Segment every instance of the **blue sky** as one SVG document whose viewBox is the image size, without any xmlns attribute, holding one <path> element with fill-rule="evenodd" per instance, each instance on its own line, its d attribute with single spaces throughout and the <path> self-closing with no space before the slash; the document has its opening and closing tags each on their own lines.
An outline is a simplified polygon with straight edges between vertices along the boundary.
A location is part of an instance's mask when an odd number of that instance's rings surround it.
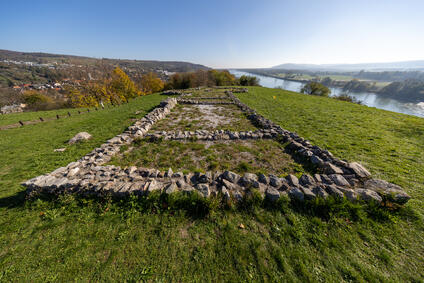
<svg viewBox="0 0 424 283">
<path fill-rule="evenodd" d="M 187 61 L 204 64 L 211 67 L 268 67 L 283 63 L 353 63 L 394 61 L 424 59 L 424 0 L 354 0 L 255 0 L 222 0 L 116 1 L 86 1 L 0 0 L 2 9 L 0 19 L 0 49 L 24 51 L 36 51 L 110 58 L 172 60 Z"/>
</svg>

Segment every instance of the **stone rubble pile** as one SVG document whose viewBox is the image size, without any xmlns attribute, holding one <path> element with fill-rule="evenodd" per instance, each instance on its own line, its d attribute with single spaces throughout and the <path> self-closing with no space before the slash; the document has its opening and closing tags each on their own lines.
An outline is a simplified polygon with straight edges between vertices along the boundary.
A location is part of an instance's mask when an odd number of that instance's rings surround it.
<svg viewBox="0 0 424 283">
<path fill-rule="evenodd" d="M 401 187 L 382 180 L 372 179 L 370 174 L 360 163 L 343 161 L 336 158 L 329 152 L 311 144 L 296 134 L 283 129 L 269 120 L 260 115 L 237 99 L 231 91 L 226 92 L 230 100 L 248 114 L 249 118 L 262 129 L 248 132 L 234 132 L 224 131 L 164 132 L 148 133 L 152 126 L 158 121 L 164 118 L 180 101 L 174 98 L 169 98 L 161 102 L 159 106 L 131 126 L 121 134 L 109 140 L 79 160 L 57 169 L 51 173 L 34 178 L 22 184 L 27 188 L 28 195 L 35 195 L 39 193 L 47 193 L 58 194 L 65 192 L 88 194 L 111 194 L 118 197 L 130 194 L 144 195 L 154 191 L 169 193 L 177 191 L 190 192 L 197 192 L 206 197 L 219 194 L 230 200 L 240 201 L 246 193 L 250 193 L 252 189 L 256 189 L 265 197 L 273 201 L 285 196 L 297 201 L 312 200 L 319 197 L 324 198 L 330 196 L 347 199 L 351 201 L 363 200 L 367 202 L 374 201 L 380 203 L 387 201 L 398 204 L 405 204 L 410 198 Z M 288 143 L 287 149 L 295 154 L 300 156 L 317 166 L 319 174 L 312 176 L 305 174 L 299 179 L 292 174 L 282 178 L 272 175 L 266 176 L 247 173 L 242 176 L 230 171 L 220 172 L 193 173 L 185 174 L 178 172 L 174 173 L 171 168 L 165 172 L 154 169 L 131 167 L 124 169 L 112 165 L 102 166 L 120 151 L 120 146 L 131 143 L 134 139 L 143 137 L 173 139 L 186 139 L 195 138 L 201 140 L 264 138 L 278 138 L 279 142 Z"/>
</svg>

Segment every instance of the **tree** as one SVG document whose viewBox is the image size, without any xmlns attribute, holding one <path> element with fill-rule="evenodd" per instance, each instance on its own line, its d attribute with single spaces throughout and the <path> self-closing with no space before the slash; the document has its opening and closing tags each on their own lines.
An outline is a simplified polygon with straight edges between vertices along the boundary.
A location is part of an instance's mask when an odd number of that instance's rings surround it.
<svg viewBox="0 0 424 283">
<path fill-rule="evenodd" d="M 259 80 L 258 78 L 254 76 L 250 76 L 242 75 L 238 80 L 239 85 L 244 86 L 258 86 L 259 84 Z"/>
<path fill-rule="evenodd" d="M 231 74 L 227 71 L 226 70 L 222 71 L 215 70 L 211 70 L 210 72 L 212 75 L 215 81 L 215 85 L 218 86 L 224 86 L 235 85 L 233 84 L 237 81 L 236 80 L 235 76 Z"/>
<path fill-rule="evenodd" d="M 321 82 L 323 85 L 327 86 L 331 86 L 333 82 L 331 78 L 330 77 L 326 77 L 322 79 Z"/>
<path fill-rule="evenodd" d="M 149 94 L 158 92 L 163 90 L 164 86 L 164 84 L 160 78 L 154 73 L 152 72 L 146 73 L 148 74 L 143 75 L 140 81 L 140 83 L 141 89 L 144 94 Z"/>
<path fill-rule="evenodd" d="M 113 71 L 109 78 L 100 80 L 93 82 L 84 83 L 78 86 L 72 86 L 66 87 L 66 92 L 71 100 L 73 105 L 79 107 L 83 107 L 98 106 L 100 102 L 106 103 L 117 104 L 135 97 L 142 95 L 142 91 L 138 89 L 133 81 L 118 67 L 113 70 Z"/>
<path fill-rule="evenodd" d="M 199 70 L 195 72 L 177 73 L 171 76 L 169 80 L 165 85 L 165 89 L 185 89 L 194 87 L 205 86 L 211 87 L 212 86 L 217 86 L 236 85 L 238 82 L 235 77 L 227 71 L 211 70 L 206 71 L 202 70 Z"/>
<path fill-rule="evenodd" d="M 143 93 L 139 90 L 138 90 L 136 86 L 132 80 L 128 77 L 123 70 L 118 67 L 117 67 L 113 70 L 112 74 L 112 78 L 109 84 L 109 90 L 115 94 L 123 101 L 128 101 L 128 99 L 133 98 L 134 98 L 141 95 Z"/>
<path fill-rule="evenodd" d="M 320 83 L 316 82 L 308 82 L 301 90 L 301 92 L 307 94 L 319 96 L 323 96 L 327 97 L 329 96 L 331 92 L 329 88 Z"/>
</svg>

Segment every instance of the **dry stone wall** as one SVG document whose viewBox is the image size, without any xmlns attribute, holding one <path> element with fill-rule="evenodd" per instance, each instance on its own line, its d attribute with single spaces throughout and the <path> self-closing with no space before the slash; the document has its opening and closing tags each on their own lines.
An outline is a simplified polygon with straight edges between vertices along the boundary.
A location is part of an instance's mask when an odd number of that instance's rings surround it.
<svg viewBox="0 0 424 283">
<path fill-rule="evenodd" d="M 381 203 L 388 201 L 399 204 L 405 204 L 410 197 L 398 186 L 385 181 L 371 178 L 371 174 L 359 163 L 344 161 L 336 158 L 328 151 L 315 146 L 295 133 L 285 130 L 271 121 L 260 115 L 240 101 L 231 91 L 226 91 L 229 102 L 236 105 L 248 114 L 248 118 L 260 128 L 256 131 L 236 132 L 224 131 L 164 132 L 148 133 L 152 126 L 171 112 L 177 103 L 184 103 L 190 100 L 165 99 L 160 105 L 121 134 L 109 140 L 79 160 L 45 175 L 39 176 L 24 183 L 30 196 L 42 193 L 60 194 L 66 192 L 86 195 L 110 194 L 119 197 L 131 194 L 144 195 L 154 191 L 169 193 L 180 191 L 190 193 L 196 192 L 206 197 L 213 195 L 220 195 L 229 200 L 240 201 L 246 193 L 254 189 L 258 190 L 263 196 L 273 201 L 285 196 L 297 201 L 312 200 L 316 198 L 326 198 L 330 196 L 337 198 L 346 198 L 352 201 L 360 200 Z M 125 168 L 104 164 L 120 151 L 121 145 L 133 143 L 134 139 L 143 137 L 182 140 L 188 139 L 213 140 L 255 139 L 274 138 L 283 143 L 288 143 L 286 150 L 317 166 L 319 174 L 312 175 L 303 174 L 299 179 L 292 174 L 283 178 L 272 175 L 246 173 L 242 176 L 230 171 L 220 172 L 192 173 L 173 172 L 171 168 L 165 172 L 152 168 L 129 167 Z M 194 100 L 198 104 L 210 103 L 200 100 Z"/>
<path fill-rule="evenodd" d="M 260 139 L 269 139 L 276 138 L 278 134 L 274 131 L 269 129 L 260 129 L 255 131 L 236 131 L 236 132 L 225 130 L 221 130 L 209 131 L 205 130 L 187 131 L 164 131 L 149 133 L 145 136 L 154 139 L 158 139 L 162 138 L 165 140 L 205 140 L 209 141 L 224 140 L 233 140 Z"/>
<path fill-rule="evenodd" d="M 208 101 L 192 99 L 180 99 L 179 98 L 178 103 L 182 104 L 186 104 L 203 105 L 216 105 L 216 104 L 220 105 L 224 105 L 233 104 L 232 102 L 220 101 Z"/>
</svg>

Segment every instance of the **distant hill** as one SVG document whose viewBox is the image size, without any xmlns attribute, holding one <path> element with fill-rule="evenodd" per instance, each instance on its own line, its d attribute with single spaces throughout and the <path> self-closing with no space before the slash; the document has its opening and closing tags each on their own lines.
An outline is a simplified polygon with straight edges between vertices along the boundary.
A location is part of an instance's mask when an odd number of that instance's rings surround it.
<svg viewBox="0 0 424 283">
<path fill-rule="evenodd" d="M 271 68 L 276 69 L 301 70 L 328 71 L 357 71 L 361 70 L 372 71 L 402 71 L 413 70 L 415 71 L 419 70 L 424 71 L 424 60 L 417 60 L 415 61 L 387 62 L 388 63 L 372 63 L 350 64 L 295 64 L 289 63 L 278 65 Z"/>
<path fill-rule="evenodd" d="M 101 58 L 96 58 L 80 56 L 34 52 L 22 52 L 6 50 L 0 50 L 0 61 L 7 60 L 31 62 L 36 62 L 42 64 L 54 63 L 65 64 L 89 65 L 98 62 L 102 61 L 106 63 L 118 65 L 121 67 L 130 67 L 143 69 L 146 71 L 150 71 L 161 70 L 171 72 L 182 72 L 193 71 L 201 69 L 210 69 L 203 65 L 186 62 L 176 61 L 166 61 L 144 60 L 117 59 Z"/>
<path fill-rule="evenodd" d="M 0 50 L 0 88 L 16 86 L 24 84 L 35 84 L 53 82 L 59 82 L 65 79 L 74 80 L 89 80 L 102 78 L 114 68 L 118 66 L 122 69 L 133 79 L 137 79 L 142 75 L 149 72 L 154 72 L 162 79 L 166 80 L 173 72 L 185 72 L 210 69 L 207 67 L 199 64 L 195 64 L 187 62 L 171 61 L 136 60 L 122 59 L 94 58 L 79 56 L 56 54 L 40 53 L 36 52 L 32 53 L 4 50 Z"/>
</svg>

